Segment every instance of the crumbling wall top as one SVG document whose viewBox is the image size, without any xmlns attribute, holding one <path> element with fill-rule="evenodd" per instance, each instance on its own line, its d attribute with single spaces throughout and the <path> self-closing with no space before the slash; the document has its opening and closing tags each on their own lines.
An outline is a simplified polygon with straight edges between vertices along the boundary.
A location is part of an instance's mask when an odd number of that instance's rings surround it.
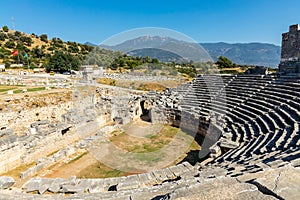
<svg viewBox="0 0 300 200">
<path fill-rule="evenodd" d="M 291 25 L 289 28 L 289 32 L 295 32 L 300 30 L 299 24 L 293 24 L 295 25 Z"/>
</svg>

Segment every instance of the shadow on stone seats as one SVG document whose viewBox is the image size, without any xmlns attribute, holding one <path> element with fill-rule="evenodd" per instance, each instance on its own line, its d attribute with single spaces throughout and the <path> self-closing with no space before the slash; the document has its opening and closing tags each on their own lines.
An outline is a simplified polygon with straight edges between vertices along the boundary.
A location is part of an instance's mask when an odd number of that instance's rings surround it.
<svg viewBox="0 0 300 200">
<path fill-rule="evenodd" d="M 209 154 L 208 154 L 205 156 L 200 158 L 199 155 L 199 154 L 201 150 L 192 150 L 190 151 L 189 151 L 184 159 L 180 162 L 177 164 L 180 164 L 184 162 L 187 162 L 194 166 L 196 164 L 205 160 L 209 157 Z"/>
<path fill-rule="evenodd" d="M 209 157 L 209 153 L 208 155 L 207 150 L 193 150 L 189 151 L 184 159 L 179 163 L 178 164 L 185 162 L 189 162 L 191 165 L 195 165 L 198 162 L 200 162 L 207 159 Z M 194 139 L 200 146 L 201 148 L 204 140 L 204 137 L 202 135 L 198 134 L 197 133 Z"/>
</svg>

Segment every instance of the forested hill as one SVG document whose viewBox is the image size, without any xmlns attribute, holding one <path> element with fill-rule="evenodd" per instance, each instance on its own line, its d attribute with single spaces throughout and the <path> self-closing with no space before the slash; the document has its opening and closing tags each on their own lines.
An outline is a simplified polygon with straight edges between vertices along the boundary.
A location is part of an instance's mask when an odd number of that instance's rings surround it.
<svg viewBox="0 0 300 200">
<path fill-rule="evenodd" d="M 30 68 L 43 67 L 48 71 L 53 70 L 61 72 L 68 71 L 71 69 L 78 70 L 79 66 L 83 64 L 97 64 L 101 66 L 105 66 L 109 65 L 117 58 L 121 55 L 119 52 L 115 52 L 108 50 L 97 48 L 88 44 L 82 44 L 70 41 L 63 41 L 62 39 L 54 37 L 52 38 L 48 38 L 47 34 L 38 35 L 34 33 L 30 34 L 14 30 L 10 30 L 7 26 L 0 27 L 0 64 L 4 64 L 5 68 L 14 67 L 13 64 L 22 64 L 24 69 Z"/>
<path fill-rule="evenodd" d="M 280 61 L 280 47 L 272 44 L 264 43 L 238 43 L 232 44 L 222 42 L 218 43 L 202 43 L 200 44 L 210 55 L 215 62 L 219 56 L 224 56 L 230 59 L 235 63 L 243 65 L 258 65 L 272 67 L 277 67 Z"/>
</svg>

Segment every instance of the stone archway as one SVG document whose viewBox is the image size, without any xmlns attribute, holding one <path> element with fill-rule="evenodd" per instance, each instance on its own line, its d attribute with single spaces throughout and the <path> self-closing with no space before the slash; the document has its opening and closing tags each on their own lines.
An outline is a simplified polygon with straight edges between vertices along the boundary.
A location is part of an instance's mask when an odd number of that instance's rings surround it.
<svg viewBox="0 0 300 200">
<path fill-rule="evenodd" d="M 150 105 L 149 101 L 145 100 L 142 100 L 140 103 L 141 111 L 142 109 L 142 114 L 140 116 L 141 120 L 149 122 L 151 122 L 150 112 L 151 104 Z"/>
</svg>

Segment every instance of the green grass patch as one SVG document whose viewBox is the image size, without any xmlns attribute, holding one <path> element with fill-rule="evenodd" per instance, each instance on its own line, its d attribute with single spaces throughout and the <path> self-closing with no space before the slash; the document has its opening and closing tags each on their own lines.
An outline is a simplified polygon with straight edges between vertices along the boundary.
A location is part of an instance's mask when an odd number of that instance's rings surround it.
<svg viewBox="0 0 300 200">
<path fill-rule="evenodd" d="M 68 162 L 68 164 L 72 163 L 78 160 L 84 156 L 85 155 L 89 153 L 87 152 L 85 152 L 81 154 Z"/>
<path fill-rule="evenodd" d="M 25 90 L 25 86 L 21 85 L 17 86 L 0 86 L 0 93 L 2 93 L 6 92 L 10 90 L 13 90 L 14 94 L 18 94 L 23 92 L 23 89 L 19 89 L 19 87 L 24 87 Z M 33 88 L 27 88 L 27 92 L 32 92 L 41 91 L 47 89 L 44 87 L 35 87 Z"/>
<path fill-rule="evenodd" d="M 0 175 L 3 176 L 10 176 L 16 179 L 20 178 L 20 173 L 27 170 L 28 169 L 33 166 L 37 164 L 34 162 L 31 163 L 26 165 L 22 165 L 15 168 L 3 174 Z"/>
<path fill-rule="evenodd" d="M 56 150 L 56 151 L 50 153 L 46 156 L 48 157 L 52 156 L 60 150 Z"/>
<path fill-rule="evenodd" d="M 178 133 L 180 137 L 185 138 L 188 142 L 188 137 L 190 137 L 179 129 L 175 127 L 169 126 L 171 125 L 166 125 L 161 129 L 159 133 L 146 135 L 146 137 L 144 138 L 137 138 L 129 135 L 123 132 L 119 134 L 116 134 L 110 138 L 110 141 L 122 149 L 135 153 L 145 153 L 157 151 L 166 145 L 167 145 Z"/>
<path fill-rule="evenodd" d="M 45 90 L 45 87 L 37 87 L 33 88 L 29 88 L 28 87 L 27 92 L 33 92 L 38 91 Z"/>
<path fill-rule="evenodd" d="M 200 150 L 201 148 L 199 144 L 198 144 L 195 140 L 191 143 L 190 150 Z"/>
<path fill-rule="evenodd" d="M 99 162 L 100 163 L 96 163 L 89 166 L 80 171 L 80 172 L 77 176 L 80 178 L 101 178 L 118 177 L 128 175 L 128 173 L 115 169 L 113 169 Z"/>
<path fill-rule="evenodd" d="M 150 134 L 145 136 L 147 137 L 145 138 L 153 139 L 157 137 L 157 135 L 155 134 Z"/>
<path fill-rule="evenodd" d="M 163 159 L 164 155 L 160 154 L 135 154 L 135 158 L 134 159 L 144 162 L 149 165 L 152 165 L 158 162 L 162 159 Z"/>
<path fill-rule="evenodd" d="M 123 132 L 119 132 L 115 131 L 109 139 L 113 144 L 121 149 L 131 152 L 136 154 L 129 155 L 132 161 L 137 161 L 138 164 L 149 166 L 156 166 L 157 163 L 164 161 L 168 157 L 170 152 L 160 151 L 166 145 L 167 145 L 174 139 L 177 141 L 173 147 L 173 148 L 177 148 L 176 143 L 180 149 L 182 145 L 184 149 L 183 154 L 176 158 L 172 164 L 176 164 L 186 157 L 186 153 L 191 150 L 199 150 L 200 147 L 196 141 L 194 141 L 193 137 L 183 132 L 178 128 L 167 125 L 165 125 L 159 132 L 151 134 L 146 135 L 145 138 L 138 138 L 130 135 Z M 108 166 L 104 165 L 103 163 L 97 162 L 86 167 L 81 170 L 76 176 L 80 178 L 97 178 L 118 177 L 140 172 L 136 171 L 131 173 L 121 171 L 117 169 L 113 169 Z M 120 162 L 122 162 L 123 155 L 121 154 L 113 156 L 117 159 L 120 155 Z M 79 159 L 78 157 L 74 159 Z"/>
<path fill-rule="evenodd" d="M 13 91 L 15 93 L 13 94 L 18 94 L 23 92 L 23 90 L 18 89 Z"/>
<path fill-rule="evenodd" d="M 16 89 L 16 86 L 0 86 L 0 92 L 6 92 L 10 90 Z"/>
</svg>

